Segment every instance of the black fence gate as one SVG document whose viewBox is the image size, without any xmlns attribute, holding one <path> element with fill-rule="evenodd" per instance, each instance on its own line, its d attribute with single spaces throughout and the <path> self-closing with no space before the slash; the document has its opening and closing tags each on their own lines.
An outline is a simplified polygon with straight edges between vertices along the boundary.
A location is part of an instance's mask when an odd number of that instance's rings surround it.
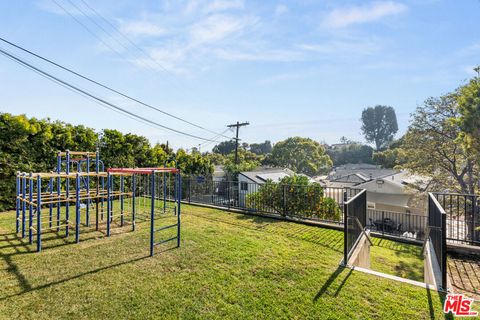
<svg viewBox="0 0 480 320">
<path fill-rule="evenodd" d="M 351 255 L 355 249 L 361 238 L 362 234 L 364 234 L 367 220 L 367 195 L 366 190 L 363 190 L 352 198 L 344 203 L 344 266 L 348 263 Z"/>
</svg>

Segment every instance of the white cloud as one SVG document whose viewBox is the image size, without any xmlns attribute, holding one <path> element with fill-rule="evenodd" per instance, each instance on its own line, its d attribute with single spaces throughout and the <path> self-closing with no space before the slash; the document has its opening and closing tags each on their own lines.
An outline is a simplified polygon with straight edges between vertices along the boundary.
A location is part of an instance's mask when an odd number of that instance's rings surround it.
<svg viewBox="0 0 480 320">
<path fill-rule="evenodd" d="M 302 44 L 298 46 L 303 50 L 328 55 L 335 54 L 364 55 L 368 55 L 376 53 L 381 49 L 381 40 L 332 40 L 327 42 L 318 44 Z"/>
<path fill-rule="evenodd" d="M 150 22 L 146 21 L 129 21 L 131 22 L 124 23 L 121 27 L 122 32 L 134 36 L 160 36 L 165 34 L 166 30 Z"/>
<path fill-rule="evenodd" d="M 275 15 L 282 15 L 288 12 L 288 8 L 287 6 L 283 4 L 280 4 L 275 7 L 275 12 L 274 10 Z"/>
<path fill-rule="evenodd" d="M 398 2 L 390 1 L 385 2 L 375 2 L 364 6 L 348 7 L 336 9 L 330 12 L 326 17 L 322 23 L 324 27 L 333 28 L 342 28 L 353 24 L 357 24 L 375 21 L 388 16 L 400 14 L 407 10 L 407 6 Z"/>
<path fill-rule="evenodd" d="M 244 1 L 242 0 L 229 0 L 231 1 L 225 0 L 215 0 L 206 6 L 205 11 L 205 12 L 209 13 L 210 12 L 216 12 L 229 10 L 234 9 L 243 9 L 244 7 Z"/>
<path fill-rule="evenodd" d="M 194 43 L 206 43 L 219 41 L 235 33 L 237 33 L 249 26 L 255 24 L 255 19 L 247 17 L 238 17 L 230 15 L 218 14 L 214 14 L 199 22 L 194 24 L 190 29 L 190 35 Z"/>
</svg>

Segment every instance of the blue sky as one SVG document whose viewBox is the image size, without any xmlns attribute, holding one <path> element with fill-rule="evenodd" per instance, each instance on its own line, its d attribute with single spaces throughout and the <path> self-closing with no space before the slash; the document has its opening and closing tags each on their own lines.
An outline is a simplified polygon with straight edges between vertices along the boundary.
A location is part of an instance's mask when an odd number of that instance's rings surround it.
<svg viewBox="0 0 480 320">
<path fill-rule="evenodd" d="M 249 1 L 245 0 L 131 1 L 122 0 L 84 1 L 106 18 L 142 50 L 137 49 L 78 0 L 74 2 L 86 16 L 66 0 L 43 0 L 19 1 L 0 0 L 0 36 L 12 41 L 162 109 L 217 132 L 225 131 L 225 125 L 238 121 L 249 121 L 251 125 L 241 130 L 241 137 L 245 142 L 277 141 L 293 135 L 305 136 L 329 143 L 336 143 L 342 135 L 362 142 L 359 119 L 363 108 L 380 104 L 392 105 L 396 110 L 401 134 L 406 130 L 410 113 L 429 96 L 438 96 L 454 89 L 474 74 L 472 68 L 480 63 L 480 0 L 445 1 L 435 0 L 385 1 Z M 0 111 L 83 124 L 97 129 L 108 128 L 145 135 L 154 143 L 168 140 L 176 147 L 192 148 L 202 141 L 146 126 L 105 108 L 52 83 L 0 55 Z M 1 48 L 9 50 L 64 79 L 157 122 L 194 134 L 210 138 L 212 134 L 134 104 L 111 93 L 88 84 L 10 48 L 0 43 Z M 90 33 L 57 5 L 56 1 L 95 35 Z M 210 149 L 213 144 L 204 144 L 202 150 Z"/>
</svg>

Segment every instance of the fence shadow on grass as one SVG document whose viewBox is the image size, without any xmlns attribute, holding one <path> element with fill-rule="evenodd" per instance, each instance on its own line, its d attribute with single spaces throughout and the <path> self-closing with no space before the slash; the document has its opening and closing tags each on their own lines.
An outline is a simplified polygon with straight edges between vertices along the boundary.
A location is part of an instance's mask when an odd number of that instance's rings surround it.
<svg viewBox="0 0 480 320">
<path fill-rule="evenodd" d="M 12 268 L 15 268 L 17 277 L 19 281 L 23 291 L 17 293 L 1 297 L 0 296 L 0 301 L 1 301 L 33 291 L 41 290 L 46 288 L 64 283 L 69 281 L 83 277 L 87 275 L 95 274 L 99 272 L 113 268 L 119 267 L 124 265 L 136 262 L 150 257 L 149 255 L 134 258 L 124 261 L 112 264 L 74 275 L 74 276 L 47 283 L 34 287 L 32 287 L 26 278 L 19 272 L 17 267 L 13 264 Z M 172 250 L 172 248 L 169 248 L 159 252 L 162 252 Z"/>
<path fill-rule="evenodd" d="M 429 311 L 430 319 L 436 319 L 440 318 L 435 316 L 435 309 L 433 305 L 432 291 L 435 294 L 437 294 L 441 304 L 443 306 L 446 298 L 446 294 L 435 290 L 431 290 L 427 287 L 426 291 L 429 307 Z M 445 314 L 442 312 L 444 319 L 451 320 L 455 319 L 451 313 L 447 314 Z"/>
<path fill-rule="evenodd" d="M 227 212 L 219 210 L 222 215 L 227 214 L 225 218 L 218 214 L 197 212 L 193 208 L 189 208 L 183 213 L 216 223 L 223 223 L 244 229 L 280 235 L 291 239 L 309 242 L 339 252 L 343 252 L 343 235 L 340 231 L 313 226 L 309 226 L 299 223 L 284 221 L 267 217 L 260 217 L 258 216 Z"/>
<path fill-rule="evenodd" d="M 334 297 L 338 296 L 338 295 L 346 283 L 353 271 L 353 269 L 342 267 L 344 266 L 338 266 L 336 270 L 332 273 L 325 283 L 322 286 L 313 299 L 314 303 L 315 302 L 323 296 L 336 280 L 344 270 L 348 270 L 347 274 L 345 276 L 337 287 L 335 292 L 333 295 Z"/>
</svg>

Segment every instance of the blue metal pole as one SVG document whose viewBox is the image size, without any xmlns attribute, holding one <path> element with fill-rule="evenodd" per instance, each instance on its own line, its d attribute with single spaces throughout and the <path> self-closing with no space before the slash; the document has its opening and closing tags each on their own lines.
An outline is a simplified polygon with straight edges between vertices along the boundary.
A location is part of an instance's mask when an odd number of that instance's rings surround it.
<svg viewBox="0 0 480 320">
<path fill-rule="evenodd" d="M 79 242 L 79 237 L 80 217 L 80 176 L 78 172 L 77 171 L 76 178 L 76 191 L 75 189 L 76 195 L 76 203 L 75 207 L 76 207 L 75 232 L 75 239 L 78 244 Z"/>
<path fill-rule="evenodd" d="M 87 228 L 90 224 L 89 210 L 90 206 L 90 179 L 89 175 L 90 171 L 90 160 L 89 155 L 87 155 L 86 162 L 87 167 L 86 170 L 87 175 L 86 178 L 86 191 L 87 195 L 86 208 L 86 222 Z"/>
<path fill-rule="evenodd" d="M 166 193 L 167 189 L 166 182 L 166 174 L 164 171 L 163 176 L 163 210 L 165 214 L 166 211 Z"/>
<path fill-rule="evenodd" d="M 96 152 L 95 165 L 95 171 L 97 175 L 96 182 L 96 197 L 95 201 L 96 219 L 96 229 L 98 232 L 99 222 L 99 198 L 100 188 L 99 183 L 100 185 L 100 179 L 98 175 L 99 171 L 99 152 L 97 148 Z"/>
<path fill-rule="evenodd" d="M 32 204 L 33 196 L 33 180 L 32 173 L 30 173 L 29 176 L 29 242 L 31 245 L 33 241 L 32 236 L 33 238 L 32 230 L 33 208 Z"/>
<path fill-rule="evenodd" d="M 134 173 L 132 176 L 132 231 L 135 231 L 135 218 L 136 202 L 135 204 L 136 196 L 136 177 Z"/>
<path fill-rule="evenodd" d="M 41 196 L 41 178 L 39 174 L 37 177 L 37 234 L 36 232 L 37 238 L 37 252 L 40 252 L 41 250 L 42 243 L 41 242 Z"/>
<path fill-rule="evenodd" d="M 49 228 L 52 228 L 52 219 L 53 201 L 53 177 L 50 177 L 49 182 L 50 198 L 49 203 Z"/>
<path fill-rule="evenodd" d="M 177 198 L 178 203 L 177 222 L 177 247 L 180 247 L 181 233 L 181 206 L 182 186 L 182 182 L 180 172 L 177 173 L 178 181 L 178 189 L 176 193 L 176 195 L 178 191 L 178 200 Z"/>
<path fill-rule="evenodd" d="M 123 194 L 124 190 L 124 177 L 123 174 L 120 178 L 120 207 L 121 223 L 122 228 L 124 225 L 124 198 Z"/>
<path fill-rule="evenodd" d="M 111 174 L 107 173 L 107 236 L 110 236 L 110 198 L 110 184 L 111 180 L 110 175 Z"/>
<path fill-rule="evenodd" d="M 103 222 L 104 218 L 104 198 L 102 195 L 101 200 L 101 219 Z M 101 184 L 102 192 L 103 193 L 105 189 L 105 178 L 102 176 L 101 180 Z M 104 166 L 103 162 L 101 162 L 102 166 L 102 172 L 104 172 Z"/>
<path fill-rule="evenodd" d="M 153 256 L 154 252 L 154 220 L 155 200 L 155 172 L 156 171 L 152 170 L 151 175 L 151 213 L 150 220 L 151 218 L 150 229 L 150 256 Z"/>
<path fill-rule="evenodd" d="M 16 233 L 18 233 L 20 229 L 20 204 L 21 206 L 20 199 L 20 194 L 21 190 L 20 181 L 20 172 L 17 172 L 16 177 Z"/>
<path fill-rule="evenodd" d="M 66 206 L 65 210 L 66 222 L 66 235 L 68 238 L 69 234 L 69 223 L 70 225 L 69 218 L 70 196 L 69 191 L 70 193 L 70 180 L 67 176 L 66 181 Z M 70 154 L 68 149 L 66 152 L 66 174 L 68 175 L 70 172 Z"/>
<path fill-rule="evenodd" d="M 61 179 L 59 175 L 57 178 L 57 194 L 58 198 L 57 207 L 57 232 L 61 231 L 60 230 L 60 226 L 61 208 L 61 204 L 60 200 L 61 192 Z M 58 152 L 57 157 L 57 174 L 60 174 L 61 170 L 61 157 L 60 152 Z"/>
<path fill-rule="evenodd" d="M 23 173 L 22 176 L 22 193 L 23 191 L 22 198 L 22 238 L 25 238 L 26 234 L 26 229 L 25 231 L 26 225 L 26 173 Z"/>
</svg>

